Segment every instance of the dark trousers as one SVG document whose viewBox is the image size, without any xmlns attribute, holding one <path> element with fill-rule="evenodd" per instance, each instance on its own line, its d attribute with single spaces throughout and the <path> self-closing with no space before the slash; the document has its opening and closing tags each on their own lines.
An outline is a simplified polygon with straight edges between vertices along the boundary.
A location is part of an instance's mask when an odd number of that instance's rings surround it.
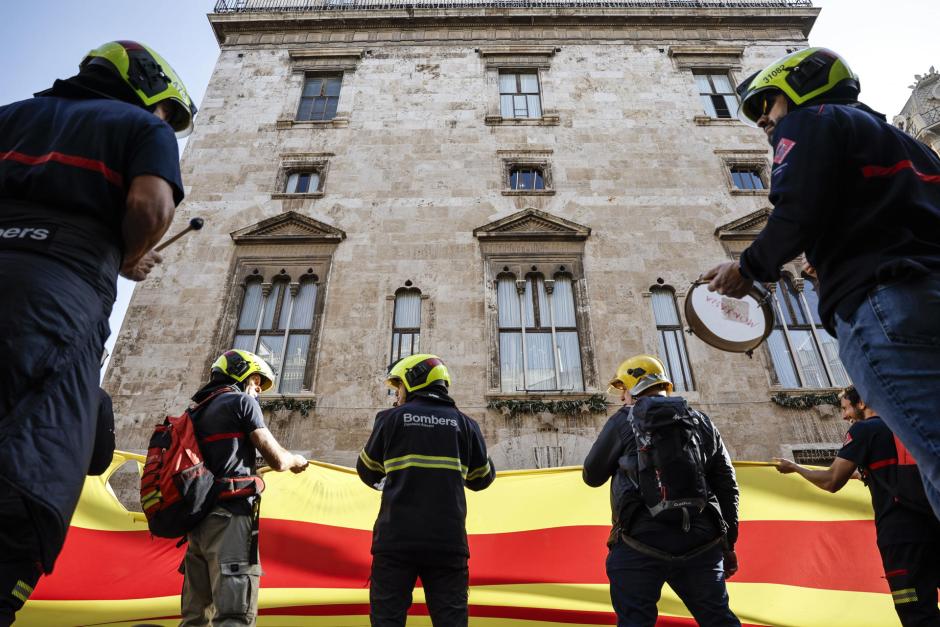
<svg viewBox="0 0 940 627">
<path fill-rule="evenodd" d="M 740 623 L 729 607 L 724 575 L 722 550 L 719 545 L 700 555 L 684 561 L 669 561 L 646 555 L 620 542 L 610 548 L 606 564 L 607 574 L 610 581 L 610 593 L 613 606 L 618 618 L 617 627 L 654 627 L 658 615 L 657 604 L 664 584 L 668 583 L 687 607 L 699 625 L 703 627 L 740 627 Z"/>
<path fill-rule="evenodd" d="M 906 543 L 879 547 L 888 583 L 892 593 L 896 611 L 904 627 L 940 627 L 940 609 L 938 609 L 938 586 L 940 586 L 940 543 Z"/>
<path fill-rule="evenodd" d="M 417 577 L 421 579 L 432 624 L 436 627 L 466 627 L 468 623 L 468 558 L 462 555 L 425 552 L 392 552 L 373 555 L 370 589 L 370 618 L 373 627 L 403 627 L 406 623 L 406 615 L 412 603 L 412 595 Z"/>
<path fill-rule="evenodd" d="M 40 558 L 41 552 L 38 539 L 35 534 L 29 503 L 10 487 L 0 482 L 0 565 L 0 627 L 7 627 L 13 623 L 16 613 L 25 603 L 39 579 L 41 574 Z"/>
</svg>

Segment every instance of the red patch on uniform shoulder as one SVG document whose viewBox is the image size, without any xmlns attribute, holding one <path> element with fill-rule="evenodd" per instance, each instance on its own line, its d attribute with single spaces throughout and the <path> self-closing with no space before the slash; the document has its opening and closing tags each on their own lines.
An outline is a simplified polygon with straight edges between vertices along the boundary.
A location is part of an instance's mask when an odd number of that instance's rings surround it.
<svg viewBox="0 0 940 627">
<path fill-rule="evenodd" d="M 847 432 L 844 439 L 843 444 L 843 446 L 848 445 L 853 439 L 850 433 Z"/>
<path fill-rule="evenodd" d="M 784 161 L 789 153 L 795 146 L 797 142 L 783 137 L 777 144 L 774 157 L 773 164 L 779 164 Z"/>
</svg>

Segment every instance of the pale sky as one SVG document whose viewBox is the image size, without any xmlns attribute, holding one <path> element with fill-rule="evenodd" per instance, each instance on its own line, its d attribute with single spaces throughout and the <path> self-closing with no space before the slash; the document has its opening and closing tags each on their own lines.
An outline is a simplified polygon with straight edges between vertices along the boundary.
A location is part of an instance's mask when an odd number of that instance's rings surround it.
<svg viewBox="0 0 940 627">
<path fill-rule="evenodd" d="M 30 97 L 32 93 L 49 86 L 53 79 L 72 75 L 88 50 L 112 39 L 140 40 L 157 50 L 182 77 L 196 103 L 201 102 L 219 51 L 205 14 L 214 7 L 214 0 L 31 0 L 27 1 L 0 0 L 0 57 L 5 61 L 0 74 L 0 104 Z M 810 36 L 810 45 L 830 47 L 844 56 L 861 79 L 862 88 L 861 101 L 892 118 L 906 102 L 914 75 L 926 73 L 931 65 L 940 66 L 940 2 L 933 0 L 814 0 L 814 5 L 823 9 Z M 111 321 L 112 335 L 106 346 L 111 352 L 134 286 L 122 278 Z"/>
</svg>

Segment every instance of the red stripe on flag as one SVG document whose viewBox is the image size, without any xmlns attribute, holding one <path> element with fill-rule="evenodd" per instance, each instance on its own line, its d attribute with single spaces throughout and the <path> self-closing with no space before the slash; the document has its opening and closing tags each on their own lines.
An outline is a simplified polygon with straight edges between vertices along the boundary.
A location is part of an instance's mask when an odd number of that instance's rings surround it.
<svg viewBox="0 0 940 627">
<path fill-rule="evenodd" d="M 811 588 L 880 593 L 888 592 L 875 542 L 873 521 L 744 521 L 741 526 L 737 550 L 741 567 L 733 582 L 778 584 Z M 47 600 L 135 599 L 179 594 L 183 578 L 176 570 L 184 553 L 171 540 L 151 539 L 148 532 L 98 531 L 72 527 L 53 575 L 41 580 L 32 598 Z M 540 529 L 498 534 L 471 535 L 470 585 L 474 586 L 509 584 L 608 584 L 605 569 L 607 527 L 585 526 Z M 264 588 L 367 588 L 371 562 L 371 532 L 288 520 L 262 519 L 260 543 Z M 96 578 L 87 577 L 88 564 L 96 564 Z"/>
<path fill-rule="evenodd" d="M 880 178 L 893 176 L 905 170 L 910 170 L 920 179 L 925 182 L 932 183 L 940 183 L 940 175 L 931 175 L 925 174 L 917 170 L 911 160 L 905 160 L 897 163 L 891 166 L 877 166 L 871 165 L 862 167 L 862 173 L 865 178 Z"/>
<path fill-rule="evenodd" d="M 123 187 L 123 182 L 121 174 L 113 170 L 101 161 L 83 157 L 61 153 L 56 151 L 50 152 L 43 155 L 34 156 L 14 151 L 0 153 L 0 160 L 14 161 L 32 166 L 53 162 L 98 172 L 109 182 L 119 187 Z"/>
</svg>

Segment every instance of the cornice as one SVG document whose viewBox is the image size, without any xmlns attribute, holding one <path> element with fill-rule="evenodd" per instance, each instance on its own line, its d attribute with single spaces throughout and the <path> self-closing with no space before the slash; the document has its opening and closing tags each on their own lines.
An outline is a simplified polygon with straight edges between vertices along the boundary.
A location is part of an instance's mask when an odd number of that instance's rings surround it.
<svg viewBox="0 0 940 627">
<path fill-rule="evenodd" d="M 209 14 L 209 20 L 220 46 L 224 46 L 229 35 L 240 33 L 255 33 L 264 34 L 303 31 L 367 30 L 440 28 L 461 29 L 514 26 L 545 27 L 553 28 L 603 26 L 685 28 L 766 27 L 776 29 L 797 29 L 807 37 L 821 9 L 813 7 L 801 8 L 643 8 L 491 8 L 387 10 L 346 12 L 324 11 L 264 12 Z"/>
</svg>

